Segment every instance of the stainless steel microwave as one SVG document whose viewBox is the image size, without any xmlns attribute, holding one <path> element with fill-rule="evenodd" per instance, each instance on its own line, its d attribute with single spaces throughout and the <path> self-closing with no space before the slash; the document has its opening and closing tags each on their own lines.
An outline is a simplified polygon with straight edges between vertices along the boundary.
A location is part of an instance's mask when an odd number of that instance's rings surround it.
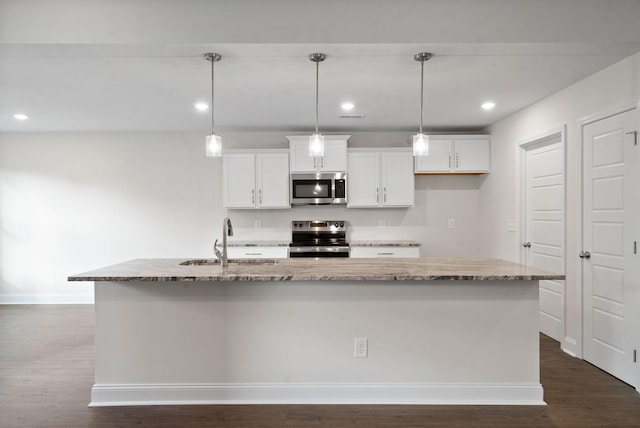
<svg viewBox="0 0 640 428">
<path fill-rule="evenodd" d="M 347 192 L 346 173 L 320 173 L 312 174 L 292 174 L 291 178 L 290 197 L 291 205 L 316 205 L 347 204 Z"/>
</svg>

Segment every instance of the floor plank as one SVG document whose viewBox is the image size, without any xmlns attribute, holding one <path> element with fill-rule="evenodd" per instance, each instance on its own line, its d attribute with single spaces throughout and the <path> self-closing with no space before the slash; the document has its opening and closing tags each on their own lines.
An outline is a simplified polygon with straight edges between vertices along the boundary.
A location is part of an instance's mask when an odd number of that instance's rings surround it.
<svg viewBox="0 0 640 428">
<path fill-rule="evenodd" d="M 90 391 L 93 382 L 94 347 L 93 338 L 93 305 L 6 305 L 0 307 L 0 427 L 173 427 L 330 427 L 334 428 L 359 427 L 411 428 L 417 427 L 640 427 L 640 395 L 631 387 L 583 361 L 570 357 L 561 351 L 558 343 L 541 334 L 541 378 L 548 406 L 382 406 L 262 405 L 240 406 L 166 406 L 87 408 Z"/>
</svg>

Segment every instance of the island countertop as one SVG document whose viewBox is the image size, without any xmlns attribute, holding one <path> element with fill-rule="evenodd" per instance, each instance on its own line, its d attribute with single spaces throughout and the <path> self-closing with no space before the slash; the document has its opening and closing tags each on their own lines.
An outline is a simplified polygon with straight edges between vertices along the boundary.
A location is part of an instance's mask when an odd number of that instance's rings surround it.
<svg viewBox="0 0 640 428">
<path fill-rule="evenodd" d="M 349 258 L 321 259 L 308 258 L 276 259 L 278 264 L 232 263 L 223 271 L 220 265 L 180 265 L 189 258 L 172 259 L 137 259 L 67 277 L 69 281 L 107 281 L 111 282 L 128 281 L 272 281 L 422 281 L 445 280 L 556 280 L 566 279 L 564 275 L 497 259 L 469 258 L 418 258 L 376 259 L 353 259 Z"/>
</svg>

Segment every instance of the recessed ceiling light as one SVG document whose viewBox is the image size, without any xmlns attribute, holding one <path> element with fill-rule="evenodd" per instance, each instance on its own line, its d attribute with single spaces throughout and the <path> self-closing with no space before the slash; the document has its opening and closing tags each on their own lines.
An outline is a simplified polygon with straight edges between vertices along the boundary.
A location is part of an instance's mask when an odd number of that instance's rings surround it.
<svg viewBox="0 0 640 428">
<path fill-rule="evenodd" d="M 25 114 L 19 113 L 16 114 L 15 113 L 13 117 L 17 120 L 22 121 L 29 119 L 29 116 Z"/>
<path fill-rule="evenodd" d="M 496 104 L 497 103 L 489 101 L 484 103 L 481 106 L 482 109 L 487 111 L 492 110 L 495 108 Z"/>
<path fill-rule="evenodd" d="M 355 106 L 353 103 L 349 102 L 345 102 L 340 105 L 340 107 L 344 110 L 348 110 L 346 111 L 352 110 Z"/>
<path fill-rule="evenodd" d="M 195 103 L 194 106 L 198 111 L 204 111 L 208 110 L 209 107 L 207 103 L 201 102 L 197 102 L 199 103 Z"/>
</svg>

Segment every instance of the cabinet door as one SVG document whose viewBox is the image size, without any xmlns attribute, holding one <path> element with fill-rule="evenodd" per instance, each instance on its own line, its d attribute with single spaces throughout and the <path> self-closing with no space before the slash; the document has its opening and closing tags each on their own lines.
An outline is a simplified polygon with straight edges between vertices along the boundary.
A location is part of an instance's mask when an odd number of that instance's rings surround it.
<svg viewBox="0 0 640 428">
<path fill-rule="evenodd" d="M 279 258 L 288 258 L 288 247 L 246 247 L 228 247 L 228 258 L 233 259 L 261 259 L 268 258 L 266 259 Z"/>
<path fill-rule="evenodd" d="M 452 150 L 452 140 L 448 138 L 444 139 L 440 138 L 430 137 L 429 148 L 429 156 L 415 156 L 415 172 L 448 172 L 453 169 Z"/>
<path fill-rule="evenodd" d="M 490 169 L 490 142 L 488 138 L 478 138 L 476 139 L 471 139 L 455 140 L 454 144 L 455 150 L 455 168 L 457 172 L 488 172 Z"/>
<path fill-rule="evenodd" d="M 289 157 L 287 153 L 277 153 L 267 154 L 264 153 L 260 154 L 256 154 L 257 192 L 257 207 L 262 208 L 290 208 L 289 191 L 290 186 L 289 179 Z"/>
<path fill-rule="evenodd" d="M 325 139 L 325 150 L 324 157 L 318 159 L 321 171 L 326 172 L 343 172 L 347 171 L 347 145 L 346 141 L 331 140 Z"/>
<path fill-rule="evenodd" d="M 316 172 L 317 166 L 317 160 L 315 157 L 309 156 L 309 144 L 308 139 L 301 139 L 303 140 L 290 141 L 290 172 L 295 173 Z"/>
<path fill-rule="evenodd" d="M 409 150 L 405 152 L 381 152 L 381 159 L 382 181 L 382 189 L 381 202 L 382 206 L 391 206 L 395 207 L 404 206 L 414 206 L 415 181 L 413 169 L 414 165 L 413 155 Z"/>
<path fill-rule="evenodd" d="M 225 154 L 223 157 L 223 202 L 225 207 L 230 208 L 255 208 L 255 156 L 252 154 Z"/>
<path fill-rule="evenodd" d="M 348 200 L 347 207 L 375 207 L 379 206 L 380 189 L 379 188 L 380 177 L 379 172 L 379 154 L 376 152 L 352 152 L 348 154 L 349 172 L 347 176 L 348 182 Z"/>
<path fill-rule="evenodd" d="M 381 247 L 351 247 L 350 258 L 419 258 L 419 247 L 413 247 L 383 246 Z"/>
</svg>

